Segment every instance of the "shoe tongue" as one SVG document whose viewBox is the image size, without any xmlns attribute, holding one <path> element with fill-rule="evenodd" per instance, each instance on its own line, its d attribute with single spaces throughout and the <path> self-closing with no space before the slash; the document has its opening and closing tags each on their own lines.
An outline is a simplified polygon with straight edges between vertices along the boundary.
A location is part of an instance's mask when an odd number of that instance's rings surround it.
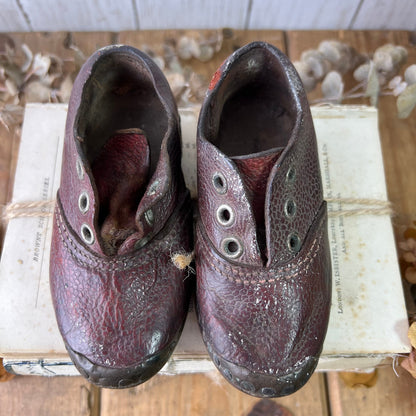
<svg viewBox="0 0 416 416">
<path fill-rule="evenodd" d="M 283 149 L 276 149 L 276 151 L 258 156 L 254 155 L 232 157 L 239 171 L 247 190 L 248 198 L 251 204 L 256 224 L 257 238 L 260 251 L 264 257 L 266 254 L 265 221 L 264 215 L 265 207 L 265 197 L 268 178 L 274 165 L 281 153 Z"/>
<path fill-rule="evenodd" d="M 150 148 L 144 132 L 139 129 L 128 129 L 117 131 L 109 138 L 92 164 L 92 171 L 97 188 L 99 201 L 99 221 L 100 233 L 103 245 L 103 251 L 108 255 L 113 255 L 117 253 L 118 249 L 127 238 L 136 231 L 135 216 L 138 204 L 144 193 L 149 179 L 150 163 Z"/>
</svg>

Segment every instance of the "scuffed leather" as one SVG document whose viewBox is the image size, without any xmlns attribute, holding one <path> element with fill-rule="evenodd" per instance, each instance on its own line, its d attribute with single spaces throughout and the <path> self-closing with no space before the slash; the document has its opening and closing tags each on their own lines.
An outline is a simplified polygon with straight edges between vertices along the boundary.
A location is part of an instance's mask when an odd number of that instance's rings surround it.
<svg viewBox="0 0 416 416">
<path fill-rule="evenodd" d="M 190 249 L 191 219 L 190 200 L 181 202 L 179 209 L 166 226 L 166 230 L 137 252 L 111 258 L 102 257 L 86 249 L 69 227 L 60 202 L 58 201 L 55 219 L 51 256 L 53 263 L 53 271 L 51 275 L 51 290 L 59 327 L 65 342 L 73 350 L 83 355 L 95 364 L 112 368 L 126 368 L 138 365 L 148 357 L 166 348 L 181 329 L 186 316 L 188 295 L 184 280 L 184 273 L 175 267 L 170 258 L 172 253 Z"/>
<path fill-rule="evenodd" d="M 204 340 L 216 366 L 229 381 L 241 390 L 258 397 L 274 397 L 289 394 L 301 387 L 310 377 L 318 361 L 328 325 L 331 297 L 331 265 L 327 231 L 327 211 L 323 197 L 315 133 L 307 99 L 298 75 L 290 62 L 279 50 L 268 44 L 256 42 L 239 49 L 225 61 L 214 77 L 200 113 L 197 138 L 199 210 L 196 240 L 197 302 L 198 317 Z M 294 111 L 293 127 L 285 145 L 280 141 L 268 150 L 243 157 L 252 159 L 275 152 L 278 156 L 267 179 L 265 206 L 266 260 L 262 259 L 256 235 L 256 222 L 250 200 L 250 193 L 233 159 L 215 145 L 223 103 L 233 94 L 227 90 L 245 79 L 252 68 L 269 68 L 278 65 L 280 75 L 284 80 Z M 229 235 L 241 240 L 244 250 L 239 258 L 228 258 L 220 242 Z M 223 204 L 228 204 L 236 213 L 236 221 L 229 227 L 223 227 L 216 219 L 216 209 Z M 212 177 L 217 172 L 221 172 L 227 180 L 227 192 L 220 194 L 213 188 Z M 300 245 L 296 250 L 289 249 L 288 238 L 293 233 L 298 234 Z M 296 201 L 296 213 L 291 216 L 285 214 L 285 205 L 288 200 Z M 264 174 L 260 165 L 258 174 Z M 251 169 L 251 174 L 255 175 L 256 169 Z M 271 76 L 265 69 L 264 76 Z M 231 72 L 234 65 L 239 69 Z"/>
<path fill-rule="evenodd" d="M 220 255 L 212 246 L 200 223 L 198 227 L 196 239 L 197 243 L 196 261 L 197 267 L 197 298 L 200 323 L 204 339 L 215 353 L 228 361 L 242 365 L 252 372 L 279 376 L 287 374 L 296 364 L 306 357 L 318 357 L 322 348 L 322 342 L 325 336 L 329 316 L 331 281 L 327 271 L 331 269 L 327 236 L 326 205 L 324 204 L 299 255 L 293 260 L 283 265 L 268 267 L 248 267 L 229 262 Z"/>
<path fill-rule="evenodd" d="M 106 387 L 126 387 L 143 382 L 152 375 L 165 363 L 175 346 L 185 321 L 191 287 L 185 278 L 187 271 L 177 269 L 171 260 L 172 253 L 192 251 L 192 214 L 189 193 L 186 189 L 181 169 L 181 143 L 179 117 L 174 99 L 163 73 L 149 57 L 136 49 L 126 46 L 110 46 L 97 51 L 85 63 L 75 81 L 69 105 L 66 125 L 61 180 L 54 217 L 50 267 L 50 287 L 58 325 L 67 348 L 80 371 L 93 382 Z M 125 241 L 119 254 L 105 255 L 98 225 L 99 199 L 83 137 L 79 137 L 77 132 L 82 114 L 81 107 L 90 100 L 85 94 L 86 86 L 103 60 L 109 56 L 124 60 L 122 64 L 147 78 L 161 103 L 166 129 L 161 137 L 157 137 L 159 150 L 156 160 L 154 154 L 150 156 L 155 167 L 144 194 L 138 204 L 135 218 L 137 231 Z M 85 223 L 90 226 L 94 235 L 94 244 L 87 244 L 81 237 L 80 228 Z M 78 198 L 82 191 L 88 193 L 90 206 L 86 213 L 80 212 Z M 132 119 L 131 124 L 121 128 L 139 128 Z M 153 122 L 161 123 L 156 113 Z M 150 210 L 153 220 L 148 222 Z M 104 77 L 97 82 L 106 82 Z M 146 108 L 146 101 L 140 105 Z"/>
</svg>

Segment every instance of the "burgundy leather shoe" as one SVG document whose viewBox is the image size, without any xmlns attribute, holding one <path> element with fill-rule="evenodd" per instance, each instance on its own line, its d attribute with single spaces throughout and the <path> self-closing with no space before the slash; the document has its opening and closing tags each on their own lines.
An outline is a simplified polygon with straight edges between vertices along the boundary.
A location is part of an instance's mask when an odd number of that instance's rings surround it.
<svg viewBox="0 0 416 416">
<path fill-rule="evenodd" d="M 199 215 L 196 236 L 197 304 L 200 325 L 207 348 L 218 370 L 238 389 L 257 397 L 275 397 L 291 394 L 305 384 L 316 367 L 326 332 L 329 315 L 331 294 L 331 267 L 327 231 L 327 214 L 322 189 L 315 133 L 307 100 L 299 76 L 285 55 L 269 44 L 256 42 L 239 49 L 225 61 L 213 77 L 199 119 L 197 144 L 198 164 Z"/>
<path fill-rule="evenodd" d="M 68 110 L 60 188 L 57 195 L 50 265 L 50 284 L 58 325 L 71 358 L 78 369 L 89 381 L 100 386 L 117 388 L 134 386 L 147 380 L 163 366 L 171 354 L 179 338 L 187 314 L 188 296 L 184 273 L 172 264 L 171 255 L 176 252 L 190 250 L 192 242 L 192 217 L 190 200 L 181 171 L 181 144 L 179 118 L 175 102 L 165 78 L 153 61 L 143 53 L 128 46 L 111 46 L 95 52 L 83 66 L 74 84 Z"/>
</svg>

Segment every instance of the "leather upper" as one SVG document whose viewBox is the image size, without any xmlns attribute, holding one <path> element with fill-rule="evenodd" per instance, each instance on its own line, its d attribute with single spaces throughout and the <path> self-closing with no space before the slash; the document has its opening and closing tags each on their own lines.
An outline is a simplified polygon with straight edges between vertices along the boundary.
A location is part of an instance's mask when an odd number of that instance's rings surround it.
<svg viewBox="0 0 416 416">
<path fill-rule="evenodd" d="M 255 42 L 238 50 L 225 61 L 214 76 L 200 114 L 197 140 L 198 162 L 198 190 L 199 212 L 196 243 L 197 293 L 199 320 L 208 349 L 230 363 L 246 368 L 249 373 L 258 374 L 280 375 L 295 371 L 309 357 L 317 358 L 320 354 L 328 323 L 331 292 L 331 267 L 328 242 L 326 205 L 323 199 L 315 133 L 307 99 L 298 75 L 290 62 L 278 49 L 265 43 Z M 274 154 L 276 155 L 265 185 L 264 208 L 264 253 L 259 239 L 260 233 L 248 180 L 236 162 L 242 158 L 254 160 L 250 175 L 261 174 L 261 161 Z M 224 218 L 219 217 L 224 206 L 230 211 Z M 252 154 L 239 153 L 251 148 L 260 149 Z M 250 118 L 257 111 L 263 114 Z M 259 142 L 252 146 L 249 140 Z"/>
<path fill-rule="evenodd" d="M 189 295 L 184 273 L 172 264 L 171 254 L 192 250 L 192 215 L 189 194 L 185 187 L 181 169 L 181 144 L 179 118 L 175 102 L 166 80 L 160 70 L 148 56 L 133 48 L 125 46 L 112 46 L 99 50 L 87 60 L 75 81 L 68 109 L 63 157 L 61 181 L 55 212 L 50 267 L 50 285 L 58 324 L 67 347 L 84 356 L 95 365 L 113 368 L 127 368 L 136 366 L 173 343 L 181 330 L 186 317 Z M 136 208 L 134 234 L 129 237 L 118 253 L 109 256 L 100 233 L 100 221 L 103 208 L 98 197 L 96 180 L 91 165 L 98 146 L 113 134 L 114 129 L 139 128 L 147 132 L 150 149 L 151 167 L 146 186 Z M 123 164 L 122 160 L 113 162 Z"/>
</svg>

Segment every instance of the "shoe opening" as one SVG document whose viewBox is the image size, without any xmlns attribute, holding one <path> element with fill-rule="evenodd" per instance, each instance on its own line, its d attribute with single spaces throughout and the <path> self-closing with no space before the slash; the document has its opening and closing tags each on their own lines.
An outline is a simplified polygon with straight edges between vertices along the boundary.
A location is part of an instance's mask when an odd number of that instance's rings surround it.
<svg viewBox="0 0 416 416">
<path fill-rule="evenodd" d="M 245 183 L 256 222 L 258 246 L 265 262 L 267 254 L 264 213 L 266 186 L 270 172 L 279 156 L 288 143 L 296 124 L 298 113 L 296 95 L 289 82 L 287 72 L 275 54 L 263 47 L 254 47 L 239 57 L 230 65 L 226 76 L 217 84 L 207 116 L 207 129 L 204 133 L 205 137 L 215 145 L 225 154 L 234 160 Z"/>
<path fill-rule="evenodd" d="M 108 255 L 116 254 L 118 248 L 126 238 L 136 231 L 135 216 L 138 204 L 144 193 L 158 160 L 162 141 L 168 128 L 168 115 L 155 89 L 152 76 L 145 64 L 123 52 L 116 52 L 102 57 L 94 66 L 83 90 L 83 95 L 77 117 L 75 133 L 90 165 L 98 196 L 98 223 L 104 252 Z"/>
</svg>

